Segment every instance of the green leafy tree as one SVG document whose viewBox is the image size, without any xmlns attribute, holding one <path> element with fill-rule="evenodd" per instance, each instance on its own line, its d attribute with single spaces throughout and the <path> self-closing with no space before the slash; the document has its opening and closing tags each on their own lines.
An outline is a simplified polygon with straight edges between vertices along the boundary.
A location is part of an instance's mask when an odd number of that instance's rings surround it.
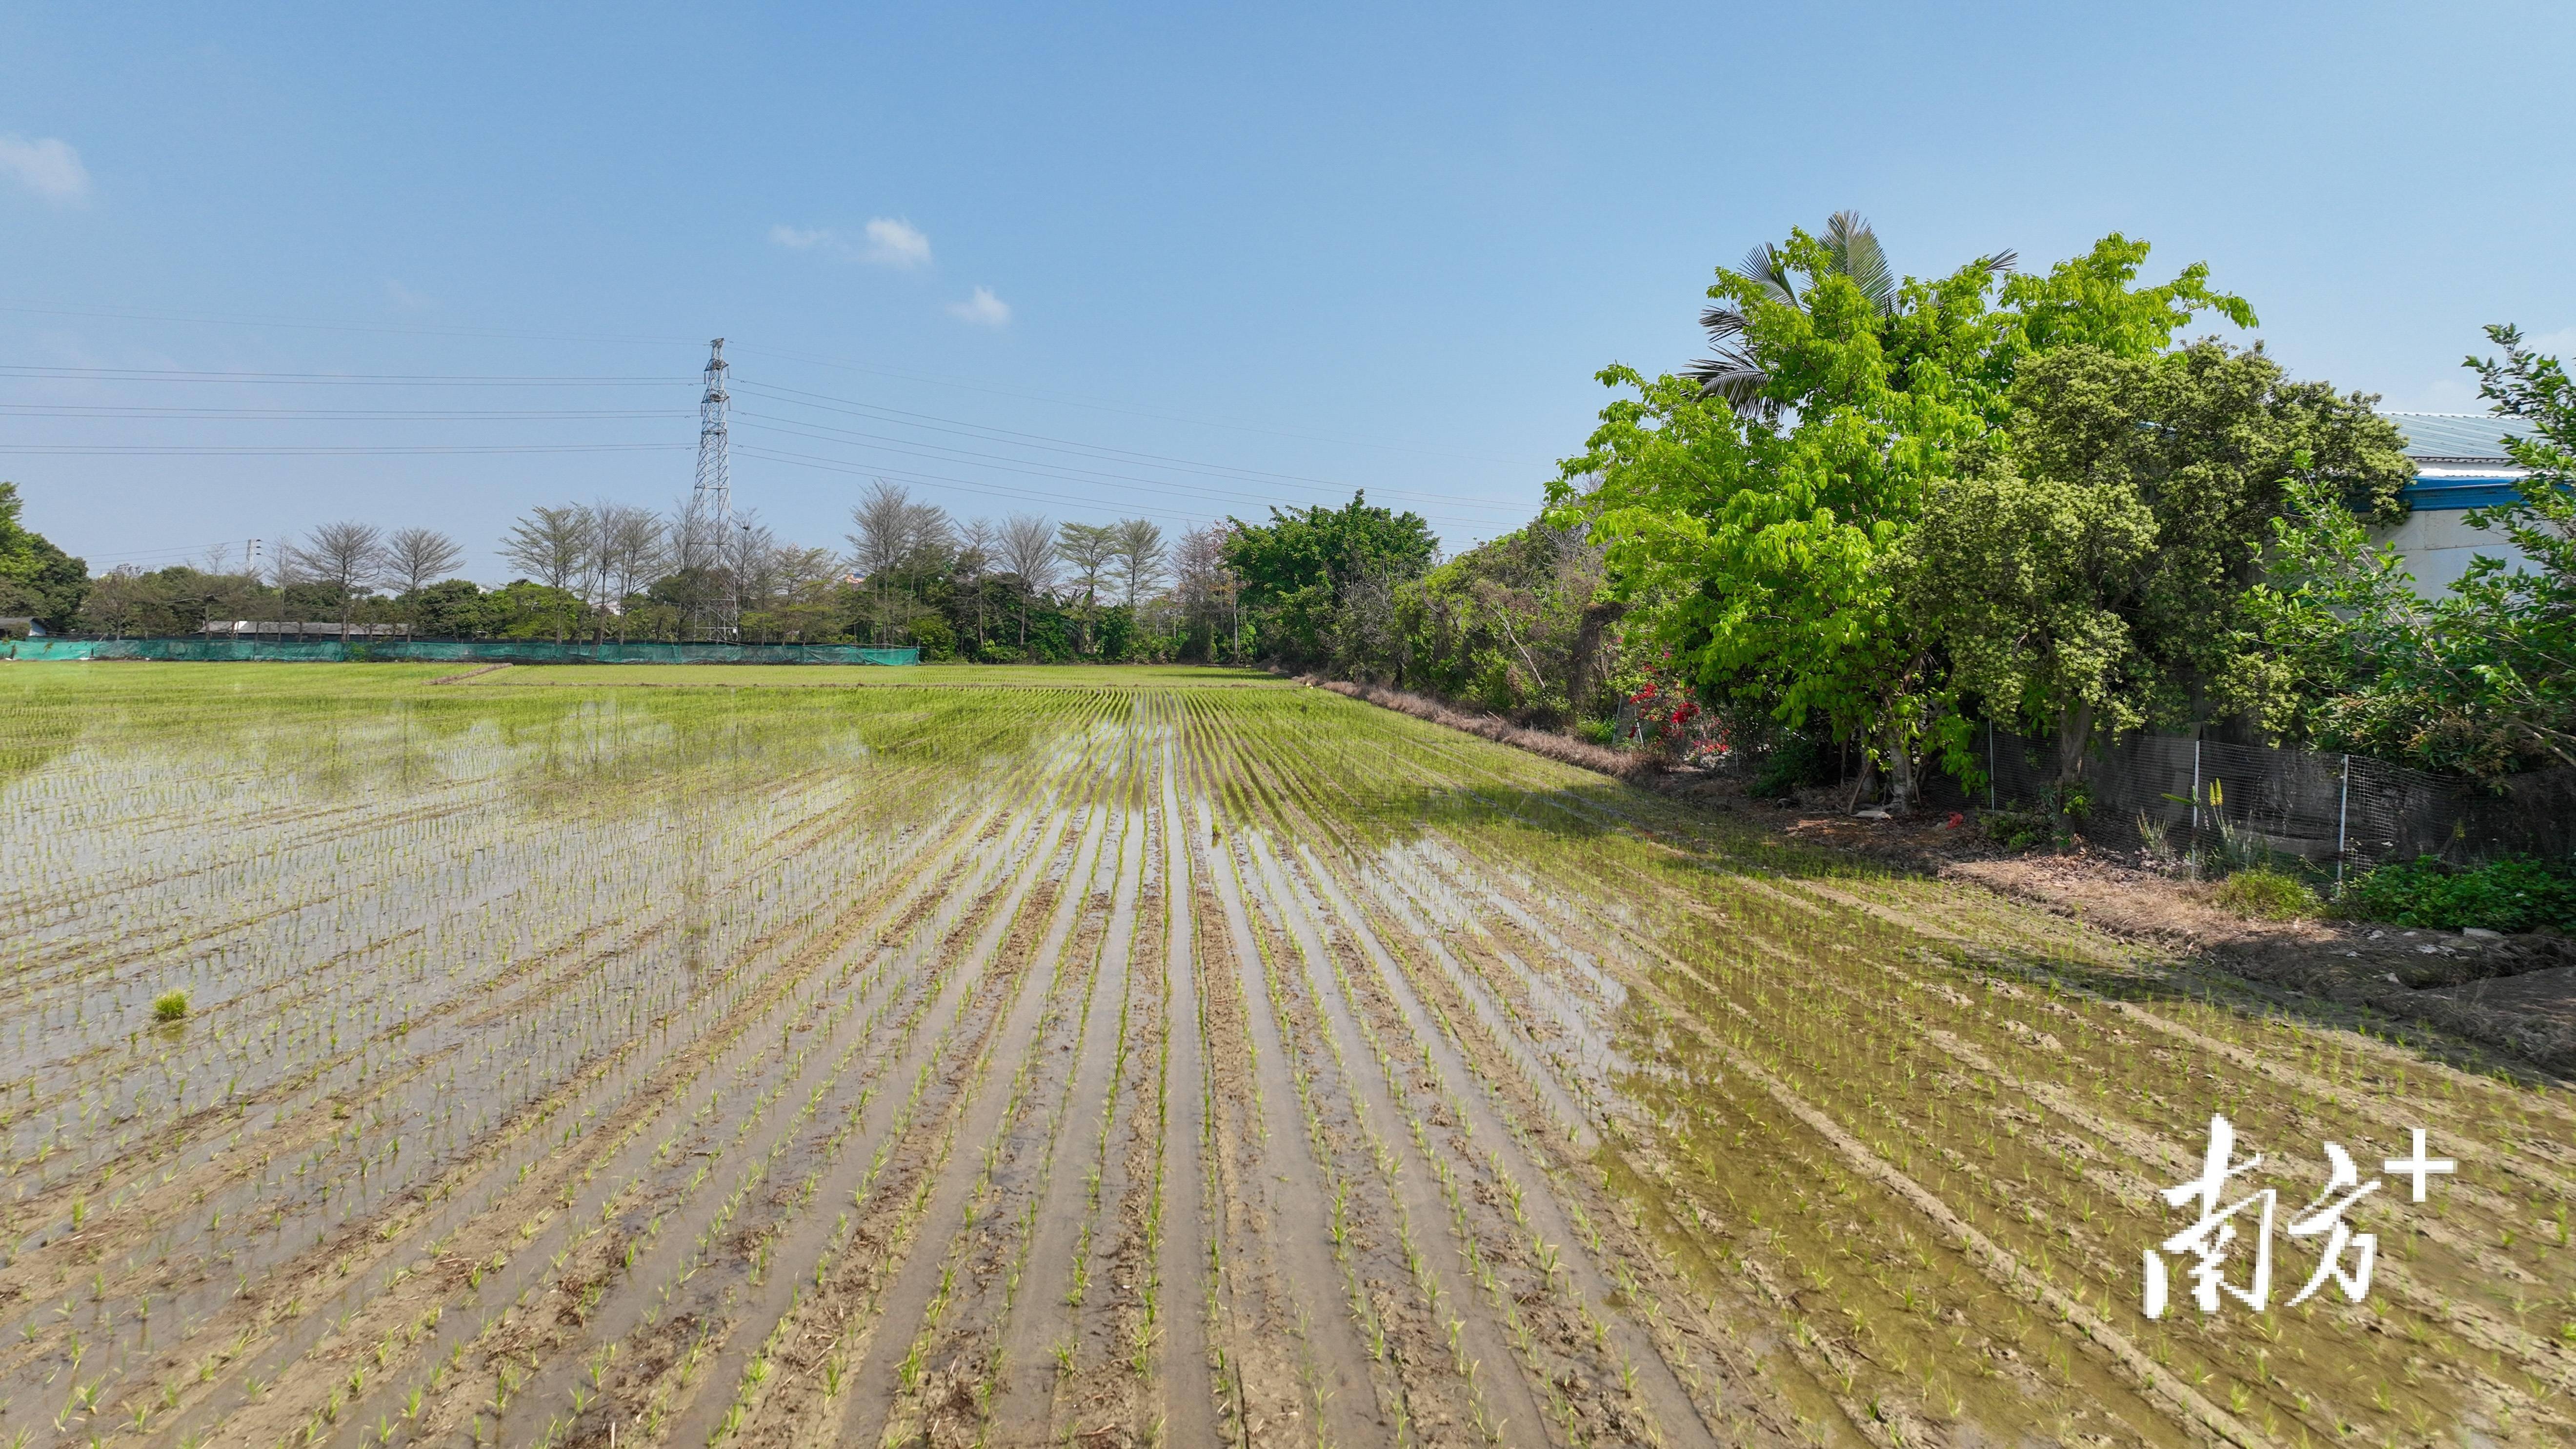
<svg viewBox="0 0 2576 1449">
<path fill-rule="evenodd" d="M 1070 568 L 1079 597 L 1080 640 L 1085 653 L 1092 649 L 1098 616 L 1100 588 L 1121 548 L 1116 526 L 1066 523 L 1058 528 L 1054 545 L 1056 556 Z"/>
<path fill-rule="evenodd" d="M 2470 512 L 2468 523 L 2509 539 L 2524 559 L 2482 554 L 2445 595 L 2421 600 L 2395 551 L 2373 545 L 2346 492 L 2324 477 L 2294 476 L 2287 484 L 2291 505 L 2277 527 L 2276 582 L 2254 591 L 2250 604 L 2294 689 L 2298 725 L 2318 746 L 2493 777 L 2543 765 L 2576 765 L 2576 392 L 2559 360 L 2529 350 L 2513 326 L 2488 328 L 2504 359 L 2468 360 L 2497 414 L 2531 422 L 2534 436 L 2502 440 L 2525 474 L 2514 503 Z"/>
<path fill-rule="evenodd" d="M 69 631 L 90 587 L 85 561 L 69 555 L 41 535 L 25 528 L 19 522 L 23 506 L 15 483 L 0 481 L 0 613 L 30 617 L 51 632 Z"/>
<path fill-rule="evenodd" d="M 1921 559 L 1905 542 L 1937 496 L 1961 478 L 1968 458 L 2001 459 L 2014 379 L 2028 357 L 2083 343 L 2114 354 L 2160 348 L 2195 314 L 2211 309 L 2250 323 L 2243 300 L 2210 290 L 2198 265 L 2155 287 L 2134 285 L 2147 247 L 2115 235 L 2041 276 L 2006 276 L 2010 253 L 1980 257 L 1935 280 L 1892 282 L 1873 233 L 1846 212 L 1818 238 L 1801 231 L 1718 275 L 1705 316 L 1722 354 L 1684 380 L 1611 367 L 1600 379 L 1638 394 L 1607 407 L 1585 453 L 1567 460 L 1552 492 L 1553 522 L 1591 521 L 1607 546 L 1615 593 L 1641 605 L 1642 623 L 1683 663 L 1702 698 L 1722 708 L 1760 707 L 1794 730 L 1820 715 L 1834 736 L 1865 741 L 1865 759 L 1888 766 L 1896 804 L 1911 802 L 1919 755 L 1933 743 L 1964 744 L 1938 621 L 1898 597 L 1897 585 Z M 1992 496 L 2019 474 L 2004 468 L 1959 494 Z M 2036 498 L 2015 509 L 2033 527 L 2056 513 Z M 2063 592 L 2036 577 L 2027 583 L 2029 608 Z M 1991 524 L 1982 543 L 1955 529 L 1953 546 L 1993 547 Z"/>
<path fill-rule="evenodd" d="M 1619 667 L 1614 626 L 1624 606 L 1602 597 L 1603 553 L 1578 531 L 1553 528 L 1541 520 L 1448 560 L 1398 592 L 1397 606 L 1406 639 L 1401 685 L 1538 723 L 1608 715 L 1617 707 L 1609 686 Z"/>
<path fill-rule="evenodd" d="M 2086 336 L 2024 357 L 2011 390 L 2008 425 L 1959 477 L 1934 489 L 1920 527 L 1901 554 L 1902 608 L 1934 631 L 1952 666 L 1954 684 L 2056 739 L 2060 790 L 2073 793 L 2096 735 L 2157 721 L 2179 728 L 2230 715 L 2275 728 L 2281 680 L 2246 608 L 2293 467 L 2376 518 L 2397 517 L 2411 468 L 2395 428 L 2371 411 L 2374 399 L 2288 379 L 2266 354 L 2204 341 L 2176 351 L 2113 352 L 2112 345 L 2151 350 L 2156 331 L 2094 326 L 2106 305 L 2077 330 Z"/>
<path fill-rule="evenodd" d="M 2117 730 L 2140 722 L 2124 685 L 2136 662 L 2135 638 L 2122 608 L 2154 553 L 2155 514 L 2131 485 L 2021 468 L 2011 448 L 1990 448 L 1974 454 L 1959 476 L 1936 486 L 1923 518 L 1891 560 L 1902 612 L 1922 622 L 1946 653 L 1954 686 L 1984 699 L 1990 713 L 2009 712 L 2045 722 L 2057 733 L 2061 792 L 2076 787 L 2086 745 L 2098 723 Z"/>
<path fill-rule="evenodd" d="M 1438 541 L 1420 516 L 1367 505 L 1361 492 L 1339 510 L 1316 505 L 1283 512 L 1275 507 L 1266 525 L 1233 520 L 1223 547 L 1223 562 L 1239 582 L 1241 600 L 1255 612 L 1262 653 L 1289 662 L 1330 665 L 1339 661 L 1381 670 L 1389 661 L 1369 657 L 1393 632 L 1393 586 L 1420 576 L 1438 555 Z"/>
<path fill-rule="evenodd" d="M 1927 642 L 1896 613 L 1885 560 L 1920 514 L 1925 487 L 1952 472 L 1957 451 L 1986 432 L 1984 365 L 1998 335 L 1989 302 L 2005 258 L 1980 257 L 1939 280 L 1887 287 L 1840 217 L 1823 240 L 1797 230 L 1782 246 L 1758 249 L 1745 270 L 1720 269 L 1709 294 L 1730 370 L 1649 381 L 1631 368 L 1612 366 L 1600 380 L 1638 393 L 1608 406 L 1584 453 L 1566 461 L 1551 497 L 1558 526 L 1588 521 L 1605 544 L 1617 596 L 1656 603 L 1646 621 L 1711 704 L 1765 708 L 1793 727 L 1820 714 L 1838 736 L 1864 738 L 1891 766 L 1900 805 L 1914 793 L 1914 763 L 1943 712 Z"/>
</svg>

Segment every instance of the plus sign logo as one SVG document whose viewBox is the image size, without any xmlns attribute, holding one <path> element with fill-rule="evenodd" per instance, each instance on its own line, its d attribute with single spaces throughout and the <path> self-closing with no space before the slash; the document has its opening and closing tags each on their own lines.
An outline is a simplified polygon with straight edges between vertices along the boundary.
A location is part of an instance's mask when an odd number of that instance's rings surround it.
<svg viewBox="0 0 2576 1449">
<path fill-rule="evenodd" d="M 2424 1128 L 2411 1129 L 2412 1155 L 2405 1159 L 2388 1159 L 2383 1161 L 2383 1171 L 2391 1174 L 2412 1176 L 2412 1202 L 2421 1203 L 2426 1200 L 2426 1181 L 2428 1176 L 2453 1174 L 2456 1170 L 2456 1163 L 2453 1159 L 2429 1157 L 2427 1151 L 2427 1134 Z"/>
</svg>

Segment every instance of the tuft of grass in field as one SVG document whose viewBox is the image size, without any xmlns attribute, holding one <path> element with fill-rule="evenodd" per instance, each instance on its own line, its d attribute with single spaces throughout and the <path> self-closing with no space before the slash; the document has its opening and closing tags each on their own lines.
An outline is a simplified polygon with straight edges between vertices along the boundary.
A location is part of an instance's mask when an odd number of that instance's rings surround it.
<svg viewBox="0 0 2576 1449">
<path fill-rule="evenodd" d="M 2219 905 L 2249 919 L 2289 920 L 2315 916 L 2322 910 L 2322 902 L 2311 888 L 2291 875 L 2269 869 L 2259 868 L 2237 872 L 2218 885 L 2213 896 Z"/>
<path fill-rule="evenodd" d="M 182 1020 L 189 1014 L 190 1006 L 188 995 L 184 990 L 173 990 L 156 998 L 153 1007 L 156 1020 L 163 1022 L 174 1022 Z"/>
</svg>

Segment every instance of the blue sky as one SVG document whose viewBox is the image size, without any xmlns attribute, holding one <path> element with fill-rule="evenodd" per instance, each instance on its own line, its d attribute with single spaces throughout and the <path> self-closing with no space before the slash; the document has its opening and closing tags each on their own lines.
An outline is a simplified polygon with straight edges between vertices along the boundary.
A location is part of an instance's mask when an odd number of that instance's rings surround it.
<svg viewBox="0 0 2576 1449">
<path fill-rule="evenodd" d="M 2477 410 L 2461 359 L 2491 320 L 2576 344 L 2568 236 L 2576 204 L 2576 10 L 2539 5 L 1389 7 L 122 6 L 17 4 L 0 11 L 0 452 L 36 526 L 94 563 L 192 561 L 215 541 L 281 537 L 338 517 L 449 528 L 492 582 L 496 536 L 530 504 L 602 497 L 666 505 L 689 486 L 704 339 L 726 335 L 739 382 L 735 499 L 801 542 L 838 544 L 854 492 L 882 472 L 965 515 L 1154 516 L 1168 525 L 1368 492 L 1424 512 L 1453 549 L 1517 525 L 1603 400 L 1590 374 L 1613 359 L 1661 371 L 1699 354 L 1695 313 L 1712 267 L 1843 206 L 1866 213 L 1903 269 L 1928 274 L 2000 246 L 2044 264 L 2114 229 L 2153 240 L 2157 273 L 2197 259 L 2256 305 L 2267 345 L 2293 369 L 2415 409 Z M 106 373 L 314 375 L 298 382 Z"/>
</svg>

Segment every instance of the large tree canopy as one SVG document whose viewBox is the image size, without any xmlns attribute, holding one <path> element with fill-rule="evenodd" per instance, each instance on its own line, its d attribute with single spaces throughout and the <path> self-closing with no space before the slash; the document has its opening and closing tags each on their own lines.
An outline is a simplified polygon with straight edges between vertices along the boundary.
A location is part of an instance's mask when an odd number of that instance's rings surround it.
<svg viewBox="0 0 2576 1449">
<path fill-rule="evenodd" d="M 1837 736 L 1862 738 L 1893 768 L 1900 800 L 1910 792 L 1915 758 L 1951 715 L 1931 633 L 1898 606 L 1892 560 L 1934 493 L 2007 420 L 2012 379 L 2022 358 L 2070 338 L 2152 350 L 2203 309 L 2252 320 L 2242 300 L 2209 290 L 2198 267 L 2156 287 L 2133 286 L 2147 248 L 2115 235 L 2042 277 L 2007 276 L 2008 256 L 1979 257 L 1934 280 L 1889 284 L 1866 226 L 1841 216 L 1823 239 L 1798 230 L 1782 245 L 1758 249 L 1745 270 L 1719 269 L 1706 318 L 1726 345 L 1719 364 L 1702 364 L 1700 384 L 1614 366 L 1599 374 L 1604 384 L 1636 391 L 1605 408 L 1584 453 L 1566 460 L 1552 494 L 1557 523 L 1589 522 L 1607 547 L 1615 589 L 1634 602 L 1711 702 L 1764 709 L 1791 726 L 1819 715 Z"/>
<path fill-rule="evenodd" d="M 1336 510 L 1318 505 L 1285 511 L 1274 508 L 1266 525 L 1232 520 L 1223 560 L 1239 579 L 1243 603 L 1257 610 L 1264 623 L 1263 653 L 1301 663 L 1333 657 L 1337 632 L 1392 623 L 1391 586 L 1420 576 L 1438 556 L 1438 542 L 1421 516 L 1366 505 L 1363 494 L 1355 493 L 1350 503 Z M 1372 617 L 1354 617 L 1355 608 Z"/>
<path fill-rule="evenodd" d="M 2402 514 L 2401 490 L 2413 473 L 2395 427 L 2371 411 L 2372 398 L 2290 380 L 2260 348 L 2239 351 L 2208 340 L 2175 351 L 2123 354 L 2084 340 L 2027 356 L 2010 390 L 2008 423 L 1929 497 L 1922 523 L 1896 558 L 1901 610 L 1922 622 L 1946 654 L 1954 686 L 1983 700 L 1989 712 L 2057 735 L 2060 784 L 2074 786 L 2096 729 L 2128 729 L 2151 721 L 2180 728 L 2223 714 L 2278 725 L 2283 679 L 2244 608 L 2294 470 L 2378 519 Z"/>
<path fill-rule="evenodd" d="M 23 527 L 19 521 L 23 505 L 14 483 L 0 481 L 0 614 L 32 617 L 49 630 L 65 631 L 80 610 L 89 586 L 85 561 L 69 555 L 41 535 Z"/>
</svg>

